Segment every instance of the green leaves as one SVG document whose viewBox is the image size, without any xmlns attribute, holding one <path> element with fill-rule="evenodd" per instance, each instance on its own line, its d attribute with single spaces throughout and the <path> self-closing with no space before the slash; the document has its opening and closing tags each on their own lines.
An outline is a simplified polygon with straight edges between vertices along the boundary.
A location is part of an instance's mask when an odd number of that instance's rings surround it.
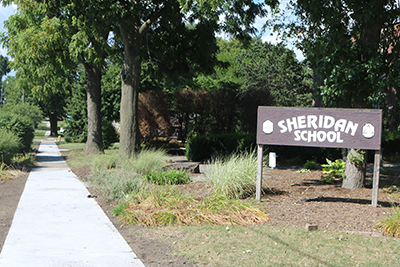
<svg viewBox="0 0 400 267">
<path fill-rule="evenodd" d="M 296 60 L 294 52 L 286 48 L 283 44 L 273 45 L 268 43 L 264 43 L 259 39 L 253 39 L 250 47 L 238 55 L 235 60 L 236 68 L 236 74 L 242 78 L 242 89 L 245 90 L 255 88 L 259 90 L 269 91 L 273 97 L 273 105 L 282 106 L 311 106 L 311 74 L 304 65 Z"/>
<path fill-rule="evenodd" d="M 151 183 L 159 185 L 165 185 L 182 184 L 190 182 L 190 180 L 189 176 L 185 171 L 173 170 L 169 170 L 167 171 L 158 171 L 152 172 L 145 174 L 145 176 L 148 182 Z"/>
<path fill-rule="evenodd" d="M 342 159 L 338 159 L 334 161 L 332 161 L 326 158 L 327 164 L 322 164 L 321 167 L 323 167 L 323 174 L 320 181 L 324 183 L 332 183 L 335 179 L 336 178 L 342 178 L 346 175 L 344 173 L 346 164 Z"/>
</svg>

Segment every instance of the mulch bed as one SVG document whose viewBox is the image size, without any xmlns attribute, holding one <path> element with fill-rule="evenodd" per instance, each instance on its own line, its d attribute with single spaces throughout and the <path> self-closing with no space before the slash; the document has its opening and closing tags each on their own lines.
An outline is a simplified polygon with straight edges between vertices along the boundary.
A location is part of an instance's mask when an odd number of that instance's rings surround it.
<svg viewBox="0 0 400 267">
<path fill-rule="evenodd" d="M 287 168 L 285 169 L 275 169 L 266 171 L 263 179 L 266 185 L 261 203 L 269 213 L 270 219 L 270 225 L 277 226 L 304 227 L 308 224 L 317 225 L 319 229 L 325 229 L 348 232 L 356 232 L 376 235 L 382 233 L 375 225 L 380 219 L 388 216 L 392 210 L 392 205 L 400 204 L 400 199 L 393 198 L 384 192 L 384 188 L 394 183 L 400 183 L 400 174 L 386 175 L 381 175 L 381 187 L 379 191 L 378 208 L 371 207 L 372 193 L 372 173 L 367 173 L 366 187 L 361 189 L 342 189 L 340 178 L 331 184 L 324 184 L 320 182 L 322 170 L 313 170 L 308 173 L 298 173 L 298 168 Z M 196 193 L 199 197 L 208 195 L 210 191 L 205 182 L 197 182 L 179 186 L 181 191 Z M 85 166 L 72 170 L 82 180 L 86 180 L 91 170 Z"/>
<path fill-rule="evenodd" d="M 322 170 L 316 170 L 309 173 L 299 173 L 294 169 L 276 169 L 268 171 L 265 180 L 269 189 L 267 193 L 262 198 L 262 203 L 268 211 L 271 219 L 270 225 L 303 227 L 307 224 L 311 224 L 318 225 L 318 229 L 328 229 L 338 231 L 358 232 L 369 234 L 382 232 L 375 227 L 378 220 L 387 216 L 392 211 L 391 204 L 398 204 L 399 200 L 386 195 L 383 188 L 379 188 L 378 208 L 371 207 L 372 194 L 372 190 L 371 186 L 360 189 L 345 189 L 341 187 L 341 180 L 337 180 L 332 184 L 324 184 L 319 181 L 322 174 Z M 381 175 L 381 183 L 383 187 L 400 181 L 399 174 L 389 176 Z M 372 174 L 368 172 L 366 183 L 371 184 Z"/>
</svg>

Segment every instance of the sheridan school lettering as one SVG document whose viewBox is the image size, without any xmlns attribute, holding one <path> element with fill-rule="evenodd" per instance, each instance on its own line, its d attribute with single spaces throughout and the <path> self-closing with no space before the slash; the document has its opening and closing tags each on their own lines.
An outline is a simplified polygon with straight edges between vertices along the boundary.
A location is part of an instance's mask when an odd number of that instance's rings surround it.
<svg viewBox="0 0 400 267">
<path fill-rule="evenodd" d="M 382 110 L 374 109 L 345 109 L 319 108 L 275 107 L 262 107 L 258 107 L 257 122 L 257 144 L 321 147 L 342 148 L 353 148 L 375 150 L 380 150 L 381 129 L 382 121 Z"/>
<path fill-rule="evenodd" d="M 331 143 L 343 143 L 343 140 L 341 138 L 341 134 L 350 134 L 351 136 L 355 136 L 359 124 L 345 119 L 341 119 L 335 120 L 335 118 L 331 116 L 323 115 L 303 115 L 295 117 L 289 118 L 285 120 L 281 120 L 277 123 L 280 128 L 280 133 L 291 132 L 293 131 L 294 137 L 294 141 L 298 142 L 302 141 L 310 143 L 311 142 L 319 142 L 321 143 L 327 141 Z"/>
</svg>

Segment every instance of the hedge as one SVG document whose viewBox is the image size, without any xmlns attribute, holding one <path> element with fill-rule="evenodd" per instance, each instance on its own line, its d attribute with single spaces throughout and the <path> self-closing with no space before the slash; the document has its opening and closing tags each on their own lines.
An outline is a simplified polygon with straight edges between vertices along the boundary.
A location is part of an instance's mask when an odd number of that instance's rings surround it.
<svg viewBox="0 0 400 267">
<path fill-rule="evenodd" d="M 0 129 L 0 157 L 1 157 L 0 161 L 6 163 L 4 164 L 10 165 L 12 161 L 12 158 L 20 151 L 21 147 L 21 142 L 20 138 L 15 135 L 14 133 L 4 129 Z"/>
<path fill-rule="evenodd" d="M 210 135 L 202 136 L 196 136 L 187 140 L 186 147 L 186 157 L 191 161 L 199 162 L 208 160 L 216 156 L 223 156 L 242 151 L 249 151 L 256 148 L 256 133 L 231 133 L 229 134 Z M 264 154 L 268 154 L 270 152 L 275 152 L 281 161 L 292 159 L 298 159 L 305 162 L 308 160 L 313 160 L 320 163 L 325 163 L 326 157 L 333 160 L 335 159 L 342 158 L 342 149 L 313 147 L 281 146 L 272 146 L 264 145 Z"/>
<path fill-rule="evenodd" d="M 12 132 L 21 139 L 21 143 L 20 152 L 29 152 L 31 149 L 31 145 L 33 140 L 34 134 L 34 127 L 32 122 L 26 117 L 14 114 L 8 113 L 0 112 L 0 129 L 4 129 Z"/>
<path fill-rule="evenodd" d="M 203 161 L 211 159 L 214 156 L 219 156 L 228 155 L 237 152 L 243 151 L 247 151 L 255 148 L 256 144 L 256 134 L 246 133 L 227 133 L 225 134 L 211 135 L 203 136 L 199 136 L 193 137 L 188 139 L 186 145 L 186 157 L 191 161 Z"/>
</svg>

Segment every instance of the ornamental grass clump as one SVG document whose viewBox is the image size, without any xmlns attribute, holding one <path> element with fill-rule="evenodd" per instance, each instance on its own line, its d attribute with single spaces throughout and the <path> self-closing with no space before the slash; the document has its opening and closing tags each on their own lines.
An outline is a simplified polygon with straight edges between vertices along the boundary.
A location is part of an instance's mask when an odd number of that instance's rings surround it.
<svg viewBox="0 0 400 267">
<path fill-rule="evenodd" d="M 124 223 L 131 224 L 153 226 L 182 225 L 250 225 L 263 224 L 269 221 L 267 212 L 263 209 L 251 203 L 245 203 L 238 199 L 232 199 L 222 195 L 215 195 L 212 197 L 201 200 L 197 200 L 190 195 L 178 193 L 174 187 L 156 186 L 158 187 L 147 187 L 139 191 L 133 191 L 126 197 L 125 201 L 115 208 L 113 212 L 115 215 L 119 215 Z"/>
<path fill-rule="evenodd" d="M 393 207 L 392 211 L 393 211 L 391 215 L 388 217 L 381 219 L 377 224 L 378 227 L 383 230 L 383 234 L 392 236 L 396 237 L 400 237 L 400 206 L 396 206 L 398 207 Z"/>
<path fill-rule="evenodd" d="M 123 199 L 129 192 L 141 189 L 146 182 L 145 175 L 152 172 L 160 171 L 165 164 L 165 152 L 153 149 L 144 149 L 134 157 L 121 161 L 117 155 L 105 155 L 97 156 L 92 165 L 92 172 L 91 181 L 97 192 L 107 201 L 118 199 Z"/>
<path fill-rule="evenodd" d="M 244 198 L 254 193 L 255 189 L 257 169 L 257 157 L 254 151 L 249 153 L 234 154 L 226 159 L 216 159 L 210 162 L 210 169 L 205 174 L 206 181 L 210 184 L 216 194 L 221 194 L 233 198 Z"/>
<path fill-rule="evenodd" d="M 141 174 L 145 174 L 161 170 L 166 163 L 165 159 L 166 155 L 166 151 L 149 148 L 150 149 L 142 149 L 140 153 L 122 163 L 122 168 L 128 170 L 134 171 Z"/>
<path fill-rule="evenodd" d="M 123 199 L 126 195 L 132 191 L 136 191 L 141 189 L 144 185 L 144 181 L 141 175 L 133 172 L 128 172 L 122 169 L 116 169 L 114 170 L 102 170 L 94 171 L 90 179 L 95 189 L 104 200 L 109 201 L 117 199 Z"/>
<path fill-rule="evenodd" d="M 119 156 L 116 154 L 112 155 L 101 155 L 97 156 L 94 160 L 94 162 L 92 165 L 92 171 L 96 172 L 99 171 L 111 169 L 116 168 L 119 160 Z"/>
</svg>

